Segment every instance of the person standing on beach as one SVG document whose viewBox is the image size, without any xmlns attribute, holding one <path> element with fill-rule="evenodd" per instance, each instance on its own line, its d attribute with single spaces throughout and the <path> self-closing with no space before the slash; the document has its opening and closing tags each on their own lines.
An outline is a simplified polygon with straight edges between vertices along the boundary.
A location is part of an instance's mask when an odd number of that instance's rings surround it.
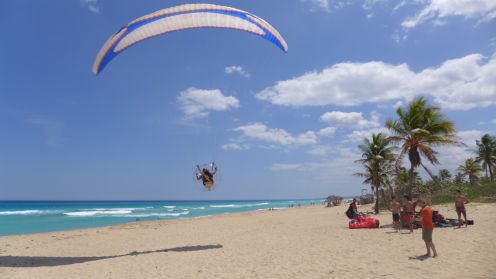
<svg viewBox="0 0 496 279">
<path fill-rule="evenodd" d="M 433 212 L 431 207 L 427 205 L 424 200 L 418 199 L 417 203 L 421 208 L 420 215 L 422 227 L 422 239 L 424 240 L 427 250 L 426 256 L 437 257 L 437 252 L 434 244 L 432 238 L 434 226 L 433 224 L 432 217 Z M 430 254 L 432 249 L 432 255 Z"/>
<path fill-rule="evenodd" d="M 465 225 L 466 228 L 467 226 L 467 222 L 466 213 L 465 204 L 469 203 L 468 199 L 467 199 L 462 195 L 460 190 L 456 190 L 455 197 L 455 206 L 458 217 L 458 228 L 462 227 L 461 226 L 461 215 L 463 214 Z"/>
<path fill-rule="evenodd" d="M 392 196 L 392 199 L 389 205 L 389 208 L 392 213 L 393 222 L 393 226 L 394 226 L 396 232 L 399 232 L 400 230 L 400 210 L 401 206 L 399 202 L 396 201 L 395 196 Z"/>
<path fill-rule="evenodd" d="M 403 210 L 405 214 L 404 216 L 404 220 L 408 225 L 411 234 L 412 232 L 413 234 L 413 220 L 415 216 L 415 206 L 411 201 L 411 200 L 410 196 L 406 195 L 404 196 L 405 200 L 403 207 Z"/>
</svg>

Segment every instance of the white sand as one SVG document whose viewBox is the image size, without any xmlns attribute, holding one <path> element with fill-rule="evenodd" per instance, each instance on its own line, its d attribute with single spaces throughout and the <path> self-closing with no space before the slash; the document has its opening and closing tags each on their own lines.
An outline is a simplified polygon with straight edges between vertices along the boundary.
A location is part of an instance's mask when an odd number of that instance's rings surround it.
<svg viewBox="0 0 496 279">
<path fill-rule="evenodd" d="M 6 237 L 0 237 L 0 278 L 353 278 L 496 278 L 496 204 L 468 204 L 467 209 L 470 218 L 475 220 L 475 225 L 460 229 L 447 228 L 435 229 L 433 238 L 439 253 L 439 258 L 418 259 L 425 251 L 420 229 L 411 234 L 393 233 L 391 228 L 364 230 L 348 230 L 344 212 L 346 207 L 324 208 L 319 206 L 226 215 L 184 220 L 141 222 L 103 228 Z M 451 206 L 434 206 L 446 217 L 454 218 L 456 214 Z M 382 225 L 391 223 L 390 214 L 386 212 L 379 216 Z"/>
</svg>

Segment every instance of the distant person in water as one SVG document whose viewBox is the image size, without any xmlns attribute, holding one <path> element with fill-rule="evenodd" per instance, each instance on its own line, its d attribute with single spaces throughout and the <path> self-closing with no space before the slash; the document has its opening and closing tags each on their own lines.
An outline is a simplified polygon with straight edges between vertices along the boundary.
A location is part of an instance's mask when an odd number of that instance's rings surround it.
<svg viewBox="0 0 496 279">
<path fill-rule="evenodd" d="M 431 257 L 437 257 L 437 252 L 434 244 L 432 238 L 434 227 L 432 218 L 433 212 L 431 207 L 427 205 L 424 200 L 418 199 L 417 203 L 421 208 L 420 215 L 422 227 L 422 238 L 424 241 L 426 246 L 427 252 L 424 256 Z"/>
<path fill-rule="evenodd" d="M 197 164 L 197 172 L 196 176 L 197 180 L 201 179 L 204 186 L 208 191 L 211 191 L 215 183 L 213 178 L 217 171 L 217 167 L 213 161 L 211 165 L 211 171 L 206 168 L 200 169 L 200 168 Z"/>
<path fill-rule="evenodd" d="M 356 201 L 355 197 L 352 202 L 351 202 L 347 211 L 346 212 L 347 217 L 350 219 L 357 219 L 358 213 L 356 202 Z"/>
<path fill-rule="evenodd" d="M 415 206 L 412 202 L 410 196 L 406 195 L 404 197 L 403 212 L 404 210 L 404 220 L 407 224 L 411 233 L 413 233 L 413 222 L 415 215 Z"/>
<path fill-rule="evenodd" d="M 392 196 L 392 199 L 389 205 L 389 210 L 392 212 L 393 226 L 394 227 L 396 232 L 399 232 L 401 227 L 400 222 L 400 212 L 401 206 L 399 202 L 397 201 L 396 200 L 395 196 Z"/>
<path fill-rule="evenodd" d="M 465 225 L 466 228 L 467 226 L 467 222 L 466 213 L 465 204 L 469 203 L 468 199 L 467 199 L 462 195 L 460 190 L 456 190 L 455 197 L 455 206 L 458 217 L 458 226 L 460 229 L 461 225 L 461 215 L 463 214 Z"/>
</svg>

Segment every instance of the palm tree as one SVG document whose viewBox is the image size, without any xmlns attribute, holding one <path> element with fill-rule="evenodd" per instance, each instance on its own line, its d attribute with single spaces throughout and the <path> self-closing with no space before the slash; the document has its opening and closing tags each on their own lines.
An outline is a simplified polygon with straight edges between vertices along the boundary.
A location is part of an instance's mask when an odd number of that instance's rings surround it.
<svg viewBox="0 0 496 279">
<path fill-rule="evenodd" d="M 430 106 L 423 97 L 419 97 L 408 104 L 406 109 L 399 107 L 396 112 L 399 118 L 398 120 L 388 119 L 385 124 L 387 128 L 394 134 L 387 139 L 396 144 L 401 144 L 401 151 L 398 157 L 397 164 L 397 170 L 401 165 L 403 156 L 407 153 L 410 163 L 409 173 L 410 177 L 407 194 L 411 196 L 414 185 L 414 171 L 418 166 L 422 166 L 432 179 L 435 180 L 434 176 L 427 167 L 423 164 L 421 159 L 424 158 L 432 164 L 440 164 L 436 156 L 438 153 L 432 148 L 439 146 L 450 144 L 459 144 L 454 124 L 445 117 L 438 107 Z"/>
<path fill-rule="evenodd" d="M 482 162 L 482 167 L 486 173 L 486 177 L 488 177 L 488 172 L 491 181 L 494 181 L 493 167 L 496 166 L 496 139 L 492 136 L 488 134 L 485 134 L 480 141 L 478 139 L 476 142 L 478 149 L 475 151 L 477 155 L 476 160 L 478 163 Z"/>
<path fill-rule="evenodd" d="M 405 193 L 405 190 L 409 184 L 409 182 L 411 178 L 409 172 L 406 168 L 402 167 L 398 168 L 400 169 L 396 169 L 395 174 L 396 187 L 401 193 Z M 413 177 L 414 183 L 415 185 L 419 185 L 422 183 L 422 179 L 417 171 L 414 171 Z"/>
<path fill-rule="evenodd" d="M 453 183 L 457 185 L 461 185 L 464 184 L 464 175 L 462 173 L 458 172 L 453 179 Z"/>
<path fill-rule="evenodd" d="M 458 169 L 463 176 L 468 176 L 470 185 L 473 187 L 477 185 L 478 185 L 478 178 L 479 180 L 478 174 L 482 171 L 482 167 L 473 159 L 471 158 L 466 160 L 464 165 L 459 165 Z"/>
<path fill-rule="evenodd" d="M 452 176 L 450 172 L 448 172 L 450 171 L 446 169 L 443 169 L 439 170 L 438 178 L 439 177 L 441 182 L 445 183 L 449 181 L 450 180 Z"/>
<path fill-rule="evenodd" d="M 377 162 L 368 162 L 362 165 L 366 171 L 353 174 L 355 175 L 364 178 L 363 183 L 364 184 L 372 185 L 370 186 L 375 194 L 375 203 L 374 210 L 375 214 L 379 214 L 379 190 L 381 186 L 385 185 L 388 178 L 388 173 L 382 170 Z"/>
<path fill-rule="evenodd" d="M 393 153 L 393 147 L 389 146 L 389 142 L 384 134 L 381 133 L 377 134 L 372 134 L 371 140 L 365 137 L 363 144 L 358 146 L 362 152 L 362 159 L 355 161 L 364 165 L 365 171 L 366 172 L 354 174 L 365 178 L 364 183 L 366 184 L 370 184 L 375 191 L 376 200 L 375 209 L 375 214 L 379 213 L 379 187 L 388 185 L 391 166 L 391 162 L 395 160 L 395 157 Z"/>
</svg>

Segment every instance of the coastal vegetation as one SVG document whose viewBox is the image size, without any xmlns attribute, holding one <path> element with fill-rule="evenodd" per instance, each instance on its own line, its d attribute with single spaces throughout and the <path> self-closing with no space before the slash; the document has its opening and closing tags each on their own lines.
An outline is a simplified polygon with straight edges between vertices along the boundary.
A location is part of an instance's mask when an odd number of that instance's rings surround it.
<svg viewBox="0 0 496 279">
<path fill-rule="evenodd" d="M 460 140 L 456 133 L 455 124 L 446 117 L 440 108 L 433 106 L 423 97 L 418 97 L 410 102 L 405 108 L 399 107 L 396 111 L 397 119 L 387 119 L 385 126 L 390 132 L 389 136 L 384 133 L 372 134 L 370 138 L 364 138 L 362 144 L 358 146 L 362 154 L 362 158 L 354 162 L 362 165 L 363 171 L 354 174 L 363 178 L 363 183 L 370 186 L 375 197 L 375 204 L 374 209 L 377 214 L 380 207 L 385 207 L 393 195 L 398 196 L 408 195 L 412 197 L 421 197 L 433 203 L 452 202 L 455 191 L 460 189 L 468 199 L 484 202 L 496 200 L 496 184 L 494 180 L 496 169 L 496 137 L 486 134 L 476 141 L 477 148 L 473 151 L 473 158 L 468 158 L 452 173 L 447 169 L 440 169 L 436 175 L 425 163 L 435 166 L 442 164 L 438 159 L 440 147 L 449 145 L 466 146 Z M 427 180 L 419 174 L 419 170 L 425 171 Z M 404 159 L 407 155 L 409 165 L 406 169 Z"/>
</svg>

